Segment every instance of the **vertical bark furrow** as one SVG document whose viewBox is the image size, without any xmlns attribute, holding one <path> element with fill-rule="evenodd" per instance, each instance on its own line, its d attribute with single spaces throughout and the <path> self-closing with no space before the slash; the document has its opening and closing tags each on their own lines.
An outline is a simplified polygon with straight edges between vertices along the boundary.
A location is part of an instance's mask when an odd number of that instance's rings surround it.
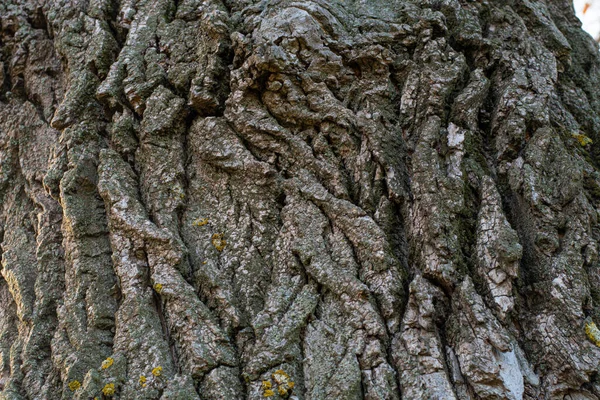
<svg viewBox="0 0 600 400">
<path fill-rule="evenodd" d="M 82 123 L 64 130 L 61 139 L 67 142 L 69 168 L 60 181 L 60 202 L 63 208 L 63 221 L 62 228 L 64 236 L 63 245 L 65 252 L 65 287 L 64 302 L 58 308 L 60 334 L 55 335 L 53 342 L 55 349 L 55 363 L 68 372 L 63 376 L 64 396 L 69 395 L 67 386 L 70 382 L 77 381 L 82 383 L 89 371 L 98 368 L 103 359 L 111 355 L 114 329 L 114 315 L 117 308 L 116 296 L 119 292 L 113 269 L 107 223 L 103 202 L 98 193 L 96 168 L 100 149 L 98 143 L 100 138 L 90 125 Z M 74 144 L 79 135 L 85 138 L 82 144 Z"/>
<path fill-rule="evenodd" d="M 399 380 L 403 398 L 445 398 L 454 400 L 457 398 L 448 373 L 444 358 L 444 346 L 438 326 L 446 311 L 448 305 L 444 305 L 445 296 L 441 289 L 437 288 L 421 276 L 417 276 L 411 283 L 409 289 L 409 297 L 403 319 L 402 332 L 394 340 L 392 345 L 394 361 L 399 372 Z"/>
<path fill-rule="evenodd" d="M 186 262 L 180 241 L 166 228 L 160 228 L 150 221 L 142 204 L 137 196 L 137 188 L 132 181 L 133 173 L 130 168 L 116 153 L 106 150 L 101 154 L 101 188 L 109 213 L 109 220 L 125 234 L 137 240 L 142 247 L 138 253 L 143 257 L 147 257 L 147 265 L 149 269 L 149 281 L 144 282 L 145 288 L 138 288 L 138 292 L 142 290 L 149 296 L 149 283 L 160 296 L 162 302 L 169 332 L 166 339 L 173 339 L 181 358 L 182 368 L 193 378 L 199 380 L 207 373 L 219 365 L 236 366 L 236 356 L 226 334 L 221 330 L 209 309 L 198 298 L 191 285 L 187 283 L 181 275 L 179 265 Z M 176 385 L 178 381 L 168 379 L 179 372 L 174 369 L 179 360 L 169 360 L 166 351 L 167 343 L 161 341 L 159 335 L 156 346 L 162 346 L 164 353 L 156 354 L 153 346 L 145 346 L 143 356 L 154 363 L 142 366 L 147 370 L 162 366 L 160 378 L 151 382 L 161 389 L 166 385 Z M 128 342 L 153 341 L 153 339 L 137 335 L 132 330 L 138 326 L 134 325 L 128 329 L 130 337 Z M 153 324 L 156 330 L 160 326 L 159 317 L 153 309 L 146 319 L 148 324 Z M 123 296 L 136 296 L 135 287 L 129 287 Z M 113 180 L 114 176 L 122 176 L 123 184 L 115 184 Z M 184 380 L 186 386 L 179 389 L 189 393 L 189 381 Z M 128 251 L 134 251 L 135 247 L 132 242 Z M 127 325 L 136 322 L 129 320 L 123 323 Z M 166 357 L 163 367 L 160 356 Z M 130 362 L 138 363 L 138 359 Z"/>
<path fill-rule="evenodd" d="M 110 235 L 113 254 L 113 262 L 123 296 L 115 318 L 116 326 L 112 358 L 118 363 L 126 363 L 127 376 L 122 393 L 123 398 L 157 398 L 164 388 L 160 383 L 146 383 L 139 380 L 143 376 L 150 380 L 152 368 L 161 367 L 166 378 L 172 376 L 175 372 L 169 349 L 169 335 L 164 332 L 161 324 L 160 309 L 155 307 L 144 240 L 131 234 L 130 227 L 119 222 L 118 218 L 111 218 L 112 214 L 118 212 L 118 202 L 133 202 L 124 197 L 136 193 L 137 182 L 134 174 L 115 153 L 104 152 L 99 167 L 99 190 L 105 201 L 108 210 Z M 118 182 L 112 180 L 118 176 Z"/>
</svg>

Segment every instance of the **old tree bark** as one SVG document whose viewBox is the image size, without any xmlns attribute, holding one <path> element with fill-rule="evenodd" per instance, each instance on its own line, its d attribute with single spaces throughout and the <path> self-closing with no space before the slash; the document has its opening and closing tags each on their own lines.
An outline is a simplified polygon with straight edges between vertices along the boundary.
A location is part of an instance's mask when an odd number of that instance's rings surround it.
<svg viewBox="0 0 600 400">
<path fill-rule="evenodd" d="M 600 64 L 597 45 L 581 29 L 569 0 L 178 0 L 1 0 L 0 5 L 0 235 L 2 259 L 0 290 L 0 399 L 320 399 L 600 399 L 600 264 L 597 244 L 600 239 Z"/>
</svg>

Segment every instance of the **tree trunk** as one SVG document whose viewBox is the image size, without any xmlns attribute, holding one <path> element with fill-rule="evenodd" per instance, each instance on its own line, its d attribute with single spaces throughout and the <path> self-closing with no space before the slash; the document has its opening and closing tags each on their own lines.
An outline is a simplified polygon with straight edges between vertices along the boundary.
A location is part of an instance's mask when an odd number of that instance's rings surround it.
<svg viewBox="0 0 600 400">
<path fill-rule="evenodd" d="M 570 0 L 88 0 L 2 0 L 0 7 L 0 237 L 2 256 L 0 291 L 0 399 L 366 399 L 600 399 L 600 275 L 600 59 L 596 42 L 581 30 Z"/>
</svg>

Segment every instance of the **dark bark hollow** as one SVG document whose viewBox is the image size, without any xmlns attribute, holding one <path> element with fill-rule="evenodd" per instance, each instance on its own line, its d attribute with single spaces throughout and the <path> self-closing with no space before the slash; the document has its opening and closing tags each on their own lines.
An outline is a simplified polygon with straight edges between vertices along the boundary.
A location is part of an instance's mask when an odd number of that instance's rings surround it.
<svg viewBox="0 0 600 400">
<path fill-rule="evenodd" d="M 568 0 L 387 0 L 235 1 L 229 0 L 5 0 L 0 3 L 0 233 L 2 260 L 0 288 L 0 399 L 362 399 L 600 399 L 600 268 L 598 254 L 600 195 L 600 60 L 596 43 L 582 31 Z"/>
</svg>

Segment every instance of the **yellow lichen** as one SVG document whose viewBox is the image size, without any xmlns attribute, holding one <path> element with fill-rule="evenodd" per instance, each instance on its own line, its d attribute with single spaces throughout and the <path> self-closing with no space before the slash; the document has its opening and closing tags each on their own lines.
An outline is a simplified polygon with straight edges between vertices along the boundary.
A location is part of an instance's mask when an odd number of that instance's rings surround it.
<svg viewBox="0 0 600 400">
<path fill-rule="evenodd" d="M 146 386 L 146 382 L 147 380 L 146 376 L 142 375 L 141 377 L 140 375 L 139 382 L 142 387 L 144 387 Z"/>
<path fill-rule="evenodd" d="M 272 375 L 273 380 L 279 385 L 284 384 L 289 382 L 289 375 L 285 372 L 280 369 L 275 371 Z"/>
<path fill-rule="evenodd" d="M 287 385 L 289 389 L 293 389 L 295 385 L 296 384 L 292 381 L 291 381 L 287 383 Z"/>
<path fill-rule="evenodd" d="M 224 249 L 227 243 L 226 242 L 223 238 L 224 235 L 221 233 L 216 233 L 212 235 L 212 243 L 215 248 L 220 252 Z"/>
<path fill-rule="evenodd" d="M 207 225 L 209 221 L 208 218 L 200 218 L 196 220 L 192 223 L 192 225 L 197 226 L 202 226 Z"/>
<path fill-rule="evenodd" d="M 162 367 L 160 366 L 156 367 L 152 370 L 152 375 L 156 377 L 157 377 L 161 376 L 162 372 Z"/>
<path fill-rule="evenodd" d="M 590 320 L 587 320 L 585 326 L 585 332 L 590 340 L 597 346 L 600 347 L 600 331 L 594 322 Z"/>
<path fill-rule="evenodd" d="M 162 292 L 163 286 L 163 285 L 159 283 L 155 283 L 154 286 L 154 290 L 158 293 L 160 294 Z"/>
<path fill-rule="evenodd" d="M 264 397 L 271 397 L 275 395 L 275 392 L 273 390 L 269 389 L 264 391 Z"/>
<path fill-rule="evenodd" d="M 587 136 L 583 134 L 576 133 L 572 133 L 571 136 L 576 139 L 577 139 L 581 146 L 585 146 L 588 144 L 589 144 L 593 143 L 592 139 Z"/>
<path fill-rule="evenodd" d="M 288 389 L 283 386 L 279 386 L 278 389 L 278 393 L 282 396 L 286 395 L 288 390 Z"/>
<path fill-rule="evenodd" d="M 102 390 L 102 392 L 105 396 L 110 397 L 112 397 L 115 393 L 115 387 L 114 383 L 107 383 Z"/>
<path fill-rule="evenodd" d="M 68 386 L 71 391 L 75 391 L 81 387 L 81 384 L 78 380 L 74 380 L 69 383 Z"/>
<path fill-rule="evenodd" d="M 267 390 L 272 388 L 272 383 L 269 381 L 262 381 L 262 386 L 263 390 Z"/>
<path fill-rule="evenodd" d="M 110 357 L 107 358 L 107 359 L 102 362 L 101 367 L 104 370 L 112 366 L 114 362 L 114 359 Z"/>
</svg>

